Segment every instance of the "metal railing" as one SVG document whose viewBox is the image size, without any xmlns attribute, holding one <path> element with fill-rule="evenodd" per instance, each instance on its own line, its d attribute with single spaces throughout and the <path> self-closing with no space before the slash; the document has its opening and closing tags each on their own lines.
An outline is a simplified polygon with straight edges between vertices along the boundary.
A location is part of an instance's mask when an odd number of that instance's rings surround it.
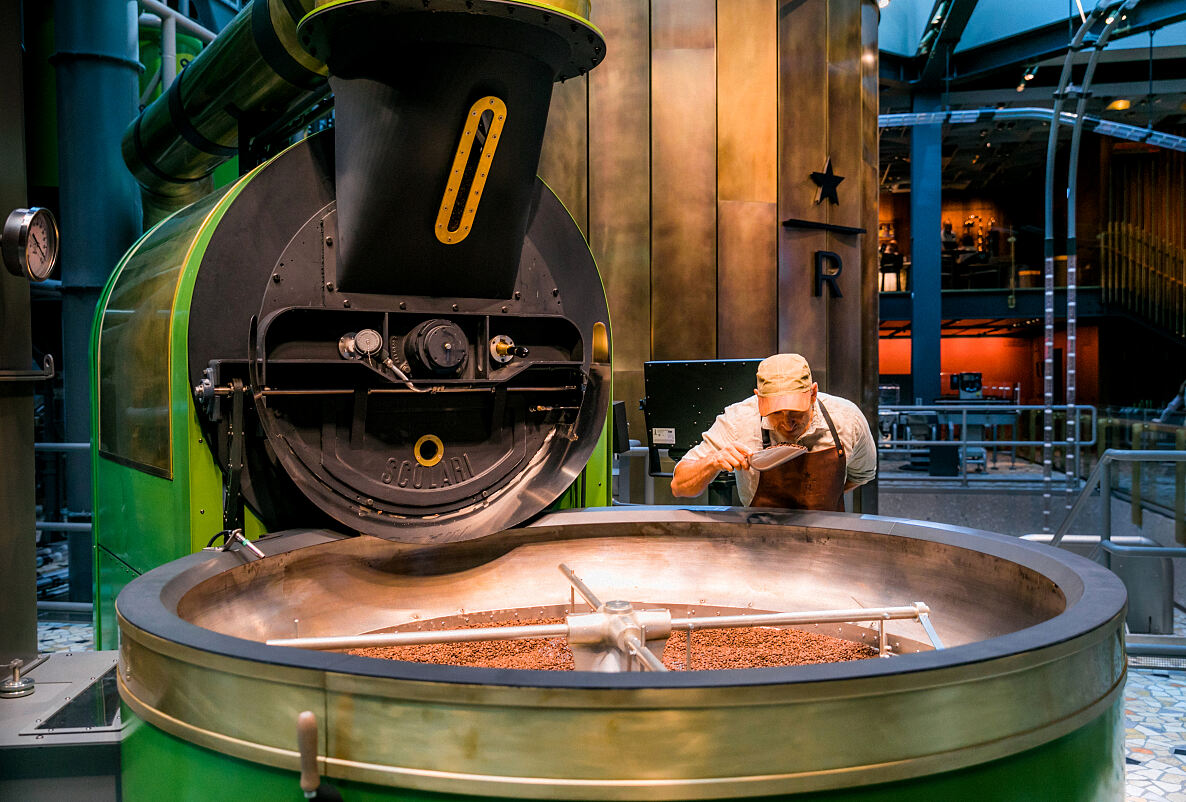
<svg viewBox="0 0 1186 802">
<path fill-rule="evenodd" d="M 1121 471 L 1109 477 L 1108 482 L 1122 499 L 1126 494 L 1131 504 L 1131 518 L 1133 526 L 1142 527 L 1144 513 L 1148 510 L 1174 519 L 1176 541 L 1186 544 L 1186 464 L 1158 465 L 1158 462 L 1173 462 L 1154 459 L 1150 460 L 1132 461 L 1127 476 Z M 1172 451 L 1186 451 L 1186 426 L 1151 421 L 1107 416 L 1099 419 L 1097 438 L 1099 448 L 1103 453 L 1110 449 L 1140 451 L 1162 454 Z"/>
<path fill-rule="evenodd" d="M 1186 558 L 1186 546 L 1134 545 L 1115 543 L 1111 536 L 1112 465 L 1116 463 L 1144 463 L 1169 462 L 1186 469 L 1186 450 L 1160 451 L 1108 449 L 1101 456 L 1078 497 L 1051 540 L 1050 545 L 1058 546 L 1068 532 L 1075 518 L 1086 505 L 1093 491 L 1099 488 L 1102 529 L 1099 544 L 1091 556 L 1095 559 L 1101 552 L 1111 555 L 1134 557 Z M 1186 658 L 1186 636 L 1164 636 L 1134 637 L 1126 646 L 1128 654 L 1136 656 Z M 1180 483 L 1176 489 L 1177 531 L 1182 532 L 1183 507 L 1186 502 L 1186 490 Z M 1136 497 L 1133 506 L 1138 506 L 1140 499 Z M 1167 590 L 1173 594 L 1172 583 Z"/>
<path fill-rule="evenodd" d="M 180 12 L 157 0 L 137 0 L 144 11 L 140 18 L 141 22 L 159 22 L 161 30 L 160 64 L 140 98 L 141 106 L 152 100 L 155 92 L 158 88 L 163 92 L 169 88 L 177 77 L 177 32 L 179 28 L 189 35 L 201 41 L 203 45 L 208 44 L 216 38 L 217 33 L 207 29 Z"/>
<path fill-rule="evenodd" d="M 1164 451 L 1107 449 L 1101 456 L 1088 478 L 1079 495 L 1052 538 L 1051 545 L 1057 546 L 1066 534 L 1074 520 L 1096 488 L 1100 488 L 1101 517 L 1102 521 L 1101 548 L 1105 551 L 1143 556 L 1177 556 L 1186 557 L 1186 547 L 1159 547 L 1127 546 L 1111 543 L 1111 501 L 1113 485 L 1112 464 L 1119 462 L 1134 463 L 1157 462 L 1168 462 L 1186 465 L 1186 450 Z M 1175 506 L 1182 511 L 1182 501 L 1186 501 L 1186 488 L 1178 487 L 1176 493 L 1179 503 Z M 1175 553 L 1171 555 L 1163 553 L 1167 548 Z M 1134 507 L 1139 503 L 1139 496 L 1134 498 Z"/>
<path fill-rule="evenodd" d="M 963 404 L 911 405 L 884 405 L 879 408 L 879 421 L 883 436 L 877 443 L 880 457 L 909 456 L 911 452 L 938 447 L 954 447 L 959 449 L 958 476 L 962 485 L 978 482 L 1035 482 L 1037 473 L 1021 473 L 970 477 L 966 468 L 970 462 L 983 464 L 987 468 L 987 452 L 991 450 L 995 459 L 999 450 L 1008 449 L 1015 462 L 1018 448 L 1027 448 L 1039 452 L 1043 445 L 1037 418 L 1045 409 L 1044 405 L 969 403 Z M 1092 405 L 1076 405 L 1075 410 L 1080 419 L 1088 419 L 1078 429 L 1091 433 L 1089 439 L 1056 441 L 1056 446 L 1076 451 L 1096 446 L 1098 410 Z M 931 437 L 900 437 L 903 428 L 909 432 L 919 428 L 930 431 Z M 1002 439 L 995 436 L 998 427 L 1009 427 L 1009 437 Z M 1078 477 L 1065 477 L 1058 480 L 1078 486 Z M 1059 406 L 1054 411 L 1065 421 L 1065 406 Z M 927 480 L 951 480 L 952 476 L 928 476 Z M 1027 428 L 1036 434 L 1030 437 L 1022 436 L 1022 431 Z M 994 436 L 985 436 L 990 431 Z"/>
</svg>

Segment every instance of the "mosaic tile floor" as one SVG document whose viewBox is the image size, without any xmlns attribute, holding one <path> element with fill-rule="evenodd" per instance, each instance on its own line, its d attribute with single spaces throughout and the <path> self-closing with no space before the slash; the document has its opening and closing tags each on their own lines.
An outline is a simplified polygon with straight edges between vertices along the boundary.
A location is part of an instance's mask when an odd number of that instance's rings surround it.
<svg viewBox="0 0 1186 802">
<path fill-rule="evenodd" d="M 93 625 L 89 623 L 69 623 L 40 620 L 38 624 L 38 643 L 39 651 L 43 653 L 67 651 L 88 651 L 94 649 L 93 634 Z"/>
<path fill-rule="evenodd" d="M 1186 671 L 1130 667 L 1125 691 L 1126 735 L 1126 802 L 1186 802 Z"/>
<path fill-rule="evenodd" d="M 1125 691 L 1126 733 L 1126 802 L 1186 802 L 1186 670 L 1130 667 Z M 90 624 L 41 621 L 39 625 L 39 645 L 42 652 L 93 650 L 93 631 Z M 1175 610 L 1175 624 L 1179 632 L 1186 630 L 1186 614 Z"/>
</svg>

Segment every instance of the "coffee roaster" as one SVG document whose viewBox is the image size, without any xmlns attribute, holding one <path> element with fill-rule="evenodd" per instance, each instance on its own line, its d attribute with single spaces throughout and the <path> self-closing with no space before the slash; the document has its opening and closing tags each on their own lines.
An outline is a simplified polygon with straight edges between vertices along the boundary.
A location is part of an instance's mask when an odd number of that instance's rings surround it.
<svg viewBox="0 0 1186 802">
<path fill-rule="evenodd" d="M 282 797 L 327 795 L 330 783 L 348 800 L 451 798 L 687 799 L 830 793 L 832 798 L 960 798 L 1007 783 L 1075 798 L 1115 798 L 1122 787 L 1123 586 L 1092 562 L 1001 536 L 871 517 L 733 509 L 628 508 L 542 513 L 550 507 L 605 504 L 610 342 L 605 296 L 588 248 L 560 202 L 534 175 L 552 81 L 578 76 L 600 63 L 605 45 L 582 3 L 493 0 L 331 0 L 308 12 L 293 35 L 310 55 L 328 64 L 336 114 L 334 131 L 303 140 L 234 183 L 162 221 L 128 254 L 108 290 L 96 329 L 97 521 L 101 606 L 125 583 L 102 637 L 120 628 L 119 689 L 132 721 L 123 741 L 123 793 L 129 798 Z M 651 657 L 668 632 L 721 626 L 753 622 L 810 629 L 870 645 L 880 657 L 844 664 L 694 672 L 664 671 Z M 457 629 L 515 622 L 557 616 L 582 670 L 564 672 L 417 664 L 344 654 L 328 638 L 435 641 L 476 637 Z"/>
<path fill-rule="evenodd" d="M 336 128 L 303 140 L 238 181 L 164 220 L 131 249 L 107 288 L 95 334 L 99 574 L 102 587 L 117 589 L 126 570 L 140 571 L 199 548 L 216 533 L 324 525 L 408 541 L 459 541 L 517 524 L 551 505 L 576 484 L 574 502 L 605 503 L 608 476 L 604 434 L 609 400 L 610 343 L 605 295 L 588 247 L 561 203 L 535 176 L 552 83 L 584 72 L 601 60 L 603 41 L 587 21 L 557 5 L 482 3 L 359 3 L 325 3 L 305 19 L 300 36 L 310 51 L 331 64 Z"/>
</svg>

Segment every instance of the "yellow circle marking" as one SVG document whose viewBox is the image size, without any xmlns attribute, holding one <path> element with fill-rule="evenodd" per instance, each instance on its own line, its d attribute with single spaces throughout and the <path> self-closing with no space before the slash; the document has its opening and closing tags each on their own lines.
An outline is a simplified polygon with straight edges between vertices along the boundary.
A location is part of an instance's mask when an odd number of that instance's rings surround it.
<svg viewBox="0 0 1186 802">
<path fill-rule="evenodd" d="M 431 467 L 440 462 L 443 457 L 444 448 L 443 443 L 440 438 L 435 435 L 427 434 L 418 439 L 413 449 L 415 458 L 420 465 L 426 467 Z M 435 447 L 435 455 L 427 459 L 422 455 L 422 449 L 426 443 L 431 444 Z"/>
</svg>

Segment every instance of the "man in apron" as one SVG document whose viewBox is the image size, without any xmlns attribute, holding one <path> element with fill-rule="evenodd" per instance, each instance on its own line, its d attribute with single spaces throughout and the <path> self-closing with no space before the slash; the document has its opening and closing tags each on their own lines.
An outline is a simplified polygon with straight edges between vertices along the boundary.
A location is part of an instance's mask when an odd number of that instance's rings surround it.
<svg viewBox="0 0 1186 802">
<path fill-rule="evenodd" d="M 693 497 L 702 493 L 721 470 L 734 471 L 741 500 L 746 506 L 843 511 L 843 493 L 869 481 L 876 475 L 876 446 L 865 418 L 858 407 L 846 399 L 819 392 L 806 360 L 798 354 L 778 354 L 760 362 L 754 396 L 726 408 L 703 436 L 703 440 L 677 463 L 670 488 L 676 497 Z M 758 471 L 786 455 L 791 459 Z"/>
</svg>

